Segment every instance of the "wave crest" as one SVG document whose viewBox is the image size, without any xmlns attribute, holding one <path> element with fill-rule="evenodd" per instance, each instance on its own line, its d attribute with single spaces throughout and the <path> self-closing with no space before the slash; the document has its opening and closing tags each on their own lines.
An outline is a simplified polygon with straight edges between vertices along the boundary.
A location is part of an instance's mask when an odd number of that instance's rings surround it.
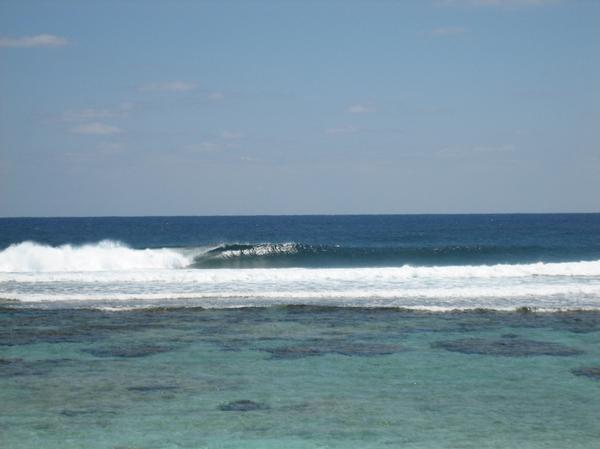
<svg viewBox="0 0 600 449">
<path fill-rule="evenodd" d="M 0 252 L 0 272 L 56 272 L 109 271 L 183 268 L 190 264 L 192 258 L 174 250 L 165 248 L 157 249 L 132 249 L 119 242 L 108 240 L 104 240 L 97 243 L 75 246 L 69 244 L 58 246 L 52 246 L 44 245 L 33 242 L 24 242 L 12 245 Z"/>
</svg>

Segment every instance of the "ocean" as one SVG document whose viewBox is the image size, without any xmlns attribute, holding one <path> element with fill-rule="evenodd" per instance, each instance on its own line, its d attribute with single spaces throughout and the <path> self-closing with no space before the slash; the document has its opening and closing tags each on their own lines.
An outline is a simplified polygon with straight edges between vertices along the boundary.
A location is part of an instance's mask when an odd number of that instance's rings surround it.
<svg viewBox="0 0 600 449">
<path fill-rule="evenodd" d="M 204 217 L 2 218 L 0 227 L 0 448 L 375 448 L 598 448 L 600 439 L 600 214 L 500 214 L 496 215 L 401 215 Z"/>
</svg>

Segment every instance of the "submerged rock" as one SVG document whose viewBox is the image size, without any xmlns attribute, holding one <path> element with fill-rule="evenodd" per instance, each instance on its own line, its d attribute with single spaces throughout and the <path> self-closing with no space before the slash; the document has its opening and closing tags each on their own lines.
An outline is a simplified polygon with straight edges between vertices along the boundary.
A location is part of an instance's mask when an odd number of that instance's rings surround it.
<svg viewBox="0 0 600 449">
<path fill-rule="evenodd" d="M 586 377 L 597 380 L 600 380 L 600 366 L 595 366 L 591 367 L 582 367 L 574 369 L 570 370 L 574 375 Z"/>
<path fill-rule="evenodd" d="M 432 344 L 432 348 L 441 348 L 453 352 L 457 352 L 465 354 L 472 354 L 519 357 L 546 355 L 553 356 L 573 356 L 583 353 L 583 351 L 556 343 L 531 340 L 511 336 L 510 338 L 490 339 L 472 338 L 437 342 Z"/>
<path fill-rule="evenodd" d="M 88 409 L 65 409 L 60 412 L 61 415 L 68 417 L 77 417 L 93 415 L 115 415 L 118 413 L 112 410 Z"/>
<path fill-rule="evenodd" d="M 147 385 L 145 386 L 138 386 L 128 387 L 127 390 L 135 392 L 145 393 L 152 392 L 158 392 L 178 390 L 179 387 L 171 385 Z"/>
<path fill-rule="evenodd" d="M 276 359 L 294 359 L 315 356 L 319 356 L 325 354 L 318 349 L 308 346 L 289 346 L 285 347 L 281 347 L 264 349 L 271 354 L 271 358 Z"/>
<path fill-rule="evenodd" d="M 272 348 L 267 348 L 262 350 L 270 353 L 273 359 L 293 359 L 331 354 L 335 354 L 347 356 L 358 356 L 365 357 L 387 355 L 405 351 L 405 349 L 398 345 L 378 344 L 355 342 L 344 340 L 324 340 L 320 341 L 312 341 L 305 344 L 301 344 Z"/>
<path fill-rule="evenodd" d="M 226 403 L 219 406 L 219 410 L 224 411 L 234 411 L 243 412 L 252 411 L 267 410 L 270 408 L 267 404 L 259 403 L 249 400 L 239 400 Z"/>
<path fill-rule="evenodd" d="M 510 333 L 506 333 L 508 334 L 504 334 L 500 337 L 510 339 L 518 338 L 520 337 L 516 334 Z"/>
<path fill-rule="evenodd" d="M 68 359 L 49 359 L 45 360 L 29 361 L 19 358 L 13 359 L 0 359 L 0 377 L 28 376 L 29 375 L 43 375 L 47 374 L 55 367 L 71 361 Z"/>
<path fill-rule="evenodd" d="M 121 347 L 121 346 L 98 348 L 93 348 L 82 350 L 85 352 L 98 357 L 107 357 L 130 358 L 143 357 L 170 351 L 172 348 L 163 346 L 153 345 L 141 345 L 139 346 Z"/>
<path fill-rule="evenodd" d="M 405 351 L 405 348 L 398 345 L 379 344 L 357 343 L 345 342 L 339 342 L 334 344 L 329 347 L 327 352 L 337 354 L 348 356 L 359 356 L 366 357 L 373 356 L 390 355 L 396 353 Z"/>
</svg>

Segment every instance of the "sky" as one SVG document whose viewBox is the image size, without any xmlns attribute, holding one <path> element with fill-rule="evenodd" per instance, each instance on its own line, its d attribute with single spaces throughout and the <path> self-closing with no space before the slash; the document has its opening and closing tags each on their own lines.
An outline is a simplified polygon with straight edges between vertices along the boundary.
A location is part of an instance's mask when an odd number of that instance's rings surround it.
<svg viewBox="0 0 600 449">
<path fill-rule="evenodd" d="M 49 1 L 1 0 L 0 5 L 0 216 L 209 215 L 402 213 L 600 212 L 600 0 L 487 0 L 257 1 Z"/>
</svg>

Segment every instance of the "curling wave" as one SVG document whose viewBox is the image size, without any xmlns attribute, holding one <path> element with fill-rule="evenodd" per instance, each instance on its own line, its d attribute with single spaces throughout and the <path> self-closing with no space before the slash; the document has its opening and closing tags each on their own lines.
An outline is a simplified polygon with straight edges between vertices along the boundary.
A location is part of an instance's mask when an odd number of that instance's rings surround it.
<svg viewBox="0 0 600 449">
<path fill-rule="evenodd" d="M 531 246 L 464 245 L 364 247 L 331 245 L 313 245 L 301 243 L 290 242 L 286 243 L 263 243 L 251 244 L 233 243 L 221 244 L 195 256 L 191 268 L 279 268 L 302 267 L 308 268 L 323 267 L 377 267 L 413 265 L 428 266 L 470 265 L 535 262 L 539 261 L 558 262 L 575 258 L 576 254 L 565 254 L 564 250 Z"/>
</svg>

